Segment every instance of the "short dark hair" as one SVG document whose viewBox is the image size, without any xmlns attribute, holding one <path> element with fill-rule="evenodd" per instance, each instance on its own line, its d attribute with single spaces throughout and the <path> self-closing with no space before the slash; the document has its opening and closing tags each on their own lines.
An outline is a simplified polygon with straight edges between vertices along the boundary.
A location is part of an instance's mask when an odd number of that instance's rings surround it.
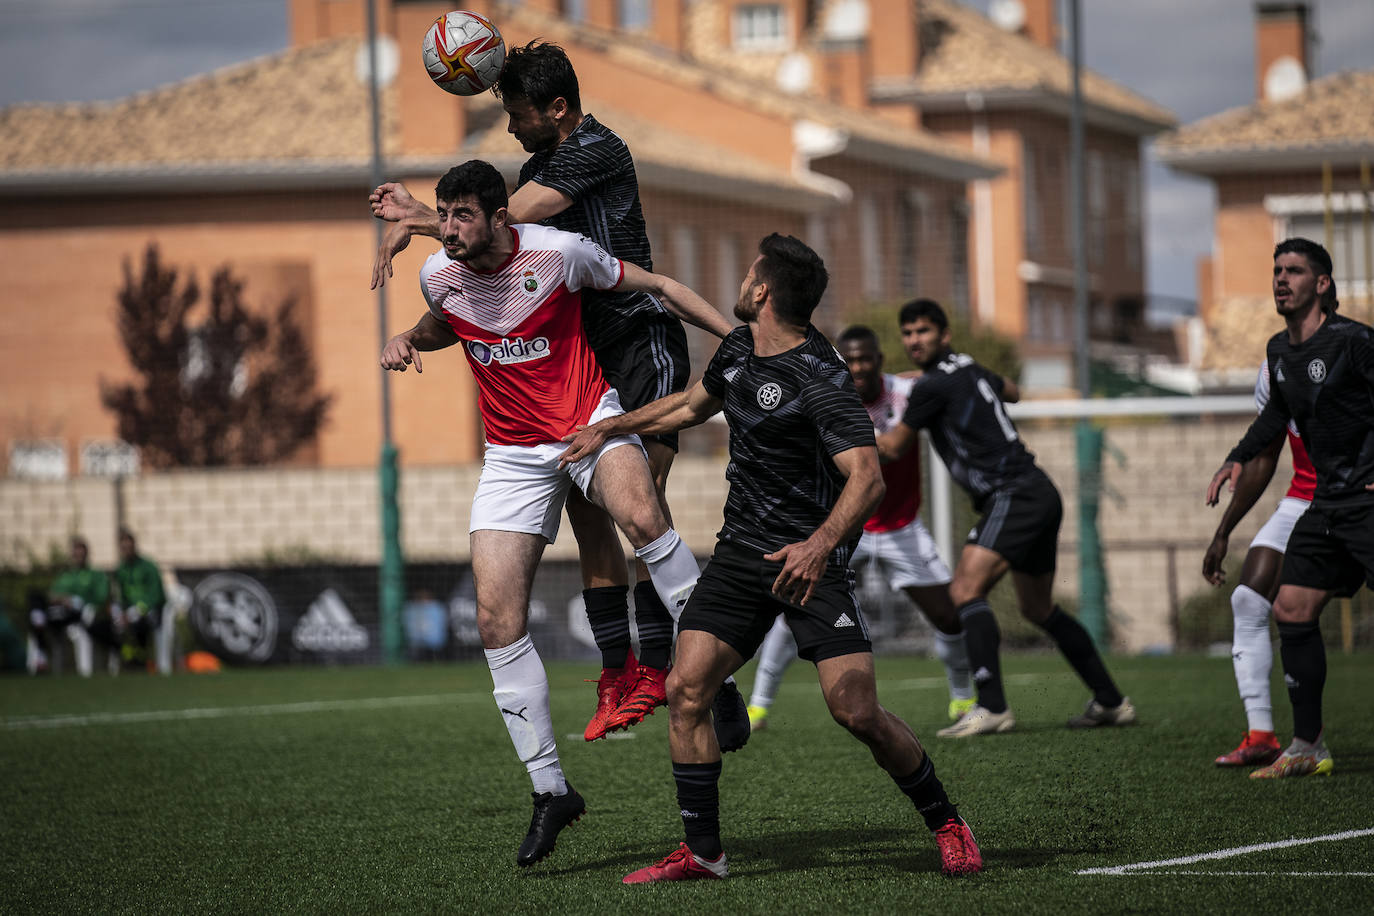
<svg viewBox="0 0 1374 916">
<path fill-rule="evenodd" d="M 1330 315 L 1339 309 L 1339 302 L 1336 282 L 1333 276 L 1330 280 L 1329 285 L 1321 300 L 1321 308 Z"/>
<path fill-rule="evenodd" d="M 878 335 L 872 328 L 862 325 L 852 325 L 842 330 L 836 339 L 836 344 L 855 342 L 872 343 L 876 349 L 880 347 Z"/>
<path fill-rule="evenodd" d="M 494 87 L 494 94 L 499 98 L 524 98 L 538 109 L 546 109 L 558 98 L 563 97 L 570 108 L 581 112 L 579 83 L 574 69 L 564 49 L 558 45 L 536 39 L 523 46 L 513 48 L 507 54 L 501 75 Z"/>
<path fill-rule="evenodd" d="M 807 325 L 828 284 L 828 272 L 823 261 L 816 252 L 795 237 L 773 233 L 761 240 L 758 252 L 763 256 L 755 271 L 756 280 L 767 284 L 770 296 L 779 317 L 785 322 L 800 327 Z"/>
<path fill-rule="evenodd" d="M 918 298 L 903 305 L 899 312 L 899 324 L 904 325 L 912 323 L 923 318 L 929 321 L 942 332 L 948 330 L 949 326 L 947 315 L 939 303 L 934 300 L 926 298 Z"/>
<path fill-rule="evenodd" d="M 499 209 L 507 206 L 509 200 L 505 180 L 497 169 L 486 161 L 473 159 L 452 168 L 436 184 L 436 201 L 452 202 L 468 196 L 476 198 L 485 216 L 489 218 Z"/>
<path fill-rule="evenodd" d="M 1308 239 L 1300 237 L 1294 237 L 1284 240 L 1276 245 L 1273 256 L 1276 260 L 1282 254 L 1295 253 L 1305 257 L 1315 274 L 1331 277 L 1333 266 L 1331 256 L 1327 250 L 1320 244 Z"/>
</svg>

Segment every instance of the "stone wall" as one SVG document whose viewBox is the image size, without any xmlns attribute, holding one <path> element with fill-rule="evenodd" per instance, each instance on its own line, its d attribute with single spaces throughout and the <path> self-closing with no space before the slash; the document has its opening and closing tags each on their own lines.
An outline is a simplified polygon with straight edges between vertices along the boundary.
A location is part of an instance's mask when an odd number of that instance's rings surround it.
<svg viewBox="0 0 1374 916">
<path fill-rule="evenodd" d="M 312 558 L 375 564 L 380 554 L 377 473 L 371 469 L 265 469 L 157 473 L 117 482 L 86 477 L 51 483 L 0 479 L 0 565 L 26 567 L 33 556 L 41 560 L 78 530 L 91 542 L 93 563 L 107 567 L 115 564 L 115 523 L 120 516 L 138 534 L 141 548 L 165 567 L 200 567 L 271 559 L 287 563 Z M 1245 428 L 1245 417 L 1220 421 L 1174 420 L 1115 422 L 1106 427 L 1106 443 L 1121 453 L 1125 463 L 1106 457 L 1100 527 L 1105 548 L 1114 641 L 1118 649 L 1135 652 L 1173 644 L 1172 612 L 1187 595 L 1207 587 L 1200 576 L 1202 555 L 1221 511 L 1203 506 L 1203 495 L 1211 475 Z M 407 560 L 441 561 L 466 559 L 469 504 L 479 471 L 475 466 L 402 468 L 400 495 L 403 545 Z M 699 557 L 710 553 L 726 493 L 723 459 L 681 457 L 670 480 L 669 497 L 676 527 Z M 1077 510 L 1073 427 L 1024 421 L 1021 434 L 1065 495 L 1065 515 L 1056 590 L 1067 597 L 1077 595 Z M 1268 492 L 1232 538 L 1231 556 L 1238 560 L 1286 487 L 1289 472 L 1285 457 Z M 566 527 L 545 556 L 554 559 L 576 558 L 575 542 Z"/>
</svg>

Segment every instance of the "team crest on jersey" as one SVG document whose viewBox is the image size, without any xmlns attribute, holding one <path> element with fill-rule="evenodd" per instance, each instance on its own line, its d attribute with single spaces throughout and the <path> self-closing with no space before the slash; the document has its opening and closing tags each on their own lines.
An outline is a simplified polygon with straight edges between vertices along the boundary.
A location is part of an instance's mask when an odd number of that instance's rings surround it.
<svg viewBox="0 0 1374 916">
<path fill-rule="evenodd" d="M 777 383 L 769 382 L 763 385 L 757 390 L 756 397 L 758 405 L 765 410 L 770 411 L 778 406 L 782 398 L 782 389 Z"/>
<path fill-rule="evenodd" d="M 539 284 L 538 277 L 532 269 L 526 269 L 522 276 L 522 287 L 525 293 L 530 296 L 534 296 L 539 291 Z"/>
<path fill-rule="evenodd" d="M 1327 368 L 1324 363 L 1320 358 L 1315 358 L 1307 365 L 1307 373 L 1311 381 L 1315 383 L 1321 383 L 1325 378 L 1327 374 Z"/>
</svg>

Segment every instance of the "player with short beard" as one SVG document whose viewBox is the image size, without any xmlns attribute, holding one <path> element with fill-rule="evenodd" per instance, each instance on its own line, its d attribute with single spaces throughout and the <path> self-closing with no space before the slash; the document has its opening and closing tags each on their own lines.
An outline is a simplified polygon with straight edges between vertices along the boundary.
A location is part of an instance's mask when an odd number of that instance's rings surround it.
<svg viewBox="0 0 1374 916">
<path fill-rule="evenodd" d="M 545 670 L 527 631 L 529 598 L 535 571 L 546 544 L 555 540 L 565 497 L 573 484 L 614 519 L 646 565 L 663 605 L 676 612 L 685 602 L 699 576 L 696 560 L 664 518 L 643 451 L 634 437 L 617 438 L 570 467 L 560 466 L 561 438 L 579 425 L 622 412 L 616 392 L 604 379 L 582 331 L 582 288 L 636 290 L 654 294 L 677 314 L 721 336 L 730 324 L 708 303 L 680 283 L 613 258 L 587 238 L 537 225 L 507 223 L 507 190 L 501 174 L 488 163 L 474 159 L 448 171 L 435 188 L 443 251 L 430 256 L 421 271 L 421 290 L 430 308 L 413 328 L 389 340 L 380 360 L 385 369 L 423 371 L 420 353 L 461 343 L 477 384 L 487 446 L 471 512 L 470 533 L 478 628 L 493 679 L 495 698 L 517 752 L 534 784 L 534 814 L 516 862 L 525 867 L 552 853 L 558 832 L 585 812 L 583 799 L 567 782 L 557 756 Z"/>
<path fill-rule="evenodd" d="M 1206 499 L 1214 504 L 1224 483 L 1234 487 L 1246 463 L 1262 453 L 1294 422 L 1316 470 L 1316 487 L 1311 505 L 1295 523 L 1285 551 L 1273 613 L 1280 634 L 1280 653 L 1294 718 L 1294 740 L 1275 761 L 1250 773 L 1252 778 L 1282 778 L 1329 774 L 1335 765 L 1324 742 L 1322 705 L 1327 663 L 1319 625 L 1320 614 L 1333 595 L 1350 596 L 1363 584 L 1374 585 L 1374 329 L 1323 308 L 1323 298 L 1331 288 L 1332 261 L 1325 247 L 1301 237 L 1279 242 L 1274 251 L 1272 286 L 1275 307 L 1287 326 L 1267 342 L 1267 361 L 1272 384 L 1269 402 L 1211 480 Z"/>
<path fill-rule="evenodd" d="M 495 90 L 508 116 L 508 129 L 530 156 L 521 169 L 509 206 L 512 222 L 536 222 L 587 236 L 613 256 L 652 272 L 653 267 L 633 159 L 622 138 L 582 110 L 577 76 L 564 50 L 555 44 L 535 41 L 510 51 Z M 642 563 L 633 595 L 641 655 L 632 653 L 628 612 L 628 576 L 622 548 L 609 517 L 574 491 L 566 507 L 579 549 L 586 611 L 604 665 L 598 683 L 598 705 L 583 734 L 588 742 L 637 723 L 666 701 L 665 684 L 673 633 L 672 618 L 658 600 Z M 687 342 L 680 321 L 652 296 L 641 291 L 587 291 L 584 297 L 584 329 L 604 374 L 628 411 L 685 388 L 689 377 Z M 380 218 L 396 221 L 383 240 L 374 269 L 373 288 L 390 276 L 392 257 L 407 245 L 413 233 L 438 237 L 437 217 L 396 182 L 379 186 L 371 196 L 373 211 Z M 750 735 L 743 701 L 731 678 L 718 695 L 715 724 L 723 747 L 730 751 L 742 747 Z M 643 437 L 662 511 L 671 518 L 665 495 L 666 482 L 678 445 L 676 433 Z"/>
</svg>

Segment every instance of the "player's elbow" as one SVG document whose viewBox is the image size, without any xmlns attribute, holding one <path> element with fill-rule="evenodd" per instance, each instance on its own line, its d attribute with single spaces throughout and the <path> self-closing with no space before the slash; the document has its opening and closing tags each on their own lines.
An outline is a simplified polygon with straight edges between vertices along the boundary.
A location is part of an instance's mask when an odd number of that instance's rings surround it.
<svg viewBox="0 0 1374 916">
<path fill-rule="evenodd" d="M 879 473 L 870 479 L 868 483 L 867 490 L 868 503 L 865 517 L 871 515 L 886 495 L 886 484 Z"/>
</svg>

